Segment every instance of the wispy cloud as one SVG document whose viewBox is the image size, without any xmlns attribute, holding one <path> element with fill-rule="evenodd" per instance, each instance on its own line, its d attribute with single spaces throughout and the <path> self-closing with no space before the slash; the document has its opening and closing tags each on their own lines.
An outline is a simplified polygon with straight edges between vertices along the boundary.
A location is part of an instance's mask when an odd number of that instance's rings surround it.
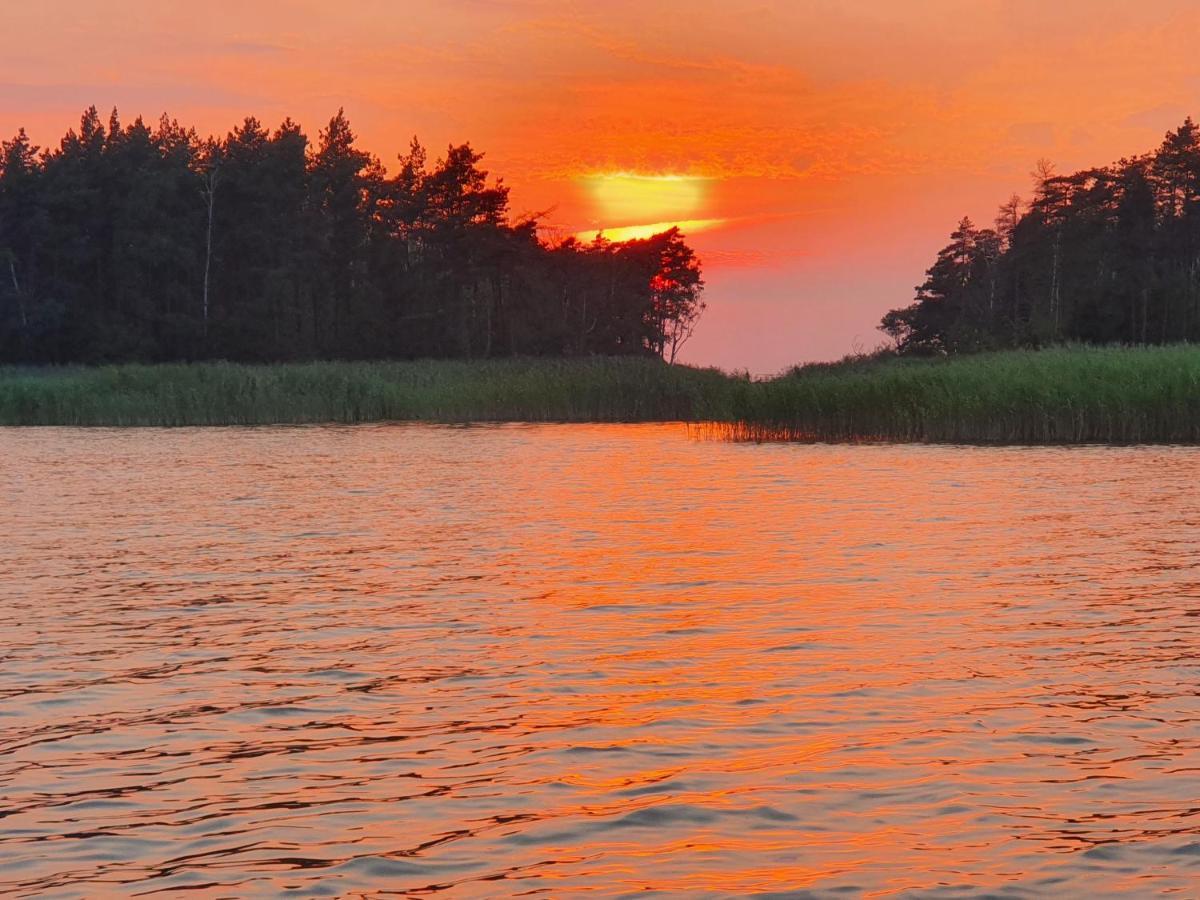
<svg viewBox="0 0 1200 900">
<path fill-rule="evenodd" d="M 647 224 L 623 226 L 606 229 L 589 230 L 576 233 L 574 237 L 584 242 L 590 242 L 601 236 L 615 242 L 644 239 L 660 234 L 676 227 L 687 236 L 716 228 L 726 224 L 726 220 L 718 218 L 660 222 Z"/>
</svg>

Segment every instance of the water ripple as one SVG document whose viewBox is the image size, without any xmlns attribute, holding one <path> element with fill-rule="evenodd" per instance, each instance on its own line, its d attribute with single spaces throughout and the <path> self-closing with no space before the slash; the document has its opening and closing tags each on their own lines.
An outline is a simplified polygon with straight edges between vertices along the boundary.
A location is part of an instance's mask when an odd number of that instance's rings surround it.
<svg viewBox="0 0 1200 900">
<path fill-rule="evenodd" d="M 0 891 L 17 896 L 338 896 L 367 894 L 493 896 L 1009 897 L 1190 895 L 1200 877 L 1200 561 L 1200 516 L 1193 502 L 1200 452 L 1187 448 L 978 449 L 943 447 L 736 445 L 691 441 L 682 426 L 368 427 L 194 430 L 0 430 L 0 635 Z"/>
</svg>

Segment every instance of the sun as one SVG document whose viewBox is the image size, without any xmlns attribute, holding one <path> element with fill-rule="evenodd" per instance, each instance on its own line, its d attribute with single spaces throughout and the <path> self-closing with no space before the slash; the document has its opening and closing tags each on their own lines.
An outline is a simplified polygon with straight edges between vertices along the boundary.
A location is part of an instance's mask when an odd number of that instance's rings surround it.
<svg viewBox="0 0 1200 900">
<path fill-rule="evenodd" d="M 585 243 L 589 243 L 601 235 L 609 241 L 618 242 L 646 239 L 662 233 L 672 228 L 679 228 L 683 234 L 690 235 L 717 227 L 726 223 L 724 219 L 717 218 L 713 219 L 675 220 L 603 229 L 593 229 L 577 232 L 574 236 Z"/>
<path fill-rule="evenodd" d="M 646 174 L 622 171 L 590 174 L 580 178 L 592 201 L 593 223 L 599 227 L 575 234 L 578 239 L 590 241 L 600 234 L 613 241 L 641 239 L 677 226 L 688 234 L 721 225 L 724 219 L 702 216 L 709 204 L 709 192 L 713 179 L 701 176 L 674 174 Z"/>
<path fill-rule="evenodd" d="M 583 181 L 593 201 L 597 218 L 608 226 L 623 226 L 666 221 L 679 221 L 700 218 L 696 214 L 703 209 L 707 197 L 710 179 L 685 175 L 649 175 L 625 172 L 586 175 Z"/>
</svg>

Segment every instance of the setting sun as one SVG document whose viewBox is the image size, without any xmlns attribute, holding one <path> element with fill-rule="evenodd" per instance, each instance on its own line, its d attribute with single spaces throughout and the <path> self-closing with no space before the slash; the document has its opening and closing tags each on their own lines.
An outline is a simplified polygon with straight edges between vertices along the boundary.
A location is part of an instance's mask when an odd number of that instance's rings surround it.
<svg viewBox="0 0 1200 900">
<path fill-rule="evenodd" d="M 696 213 L 702 210 L 707 197 L 710 179 L 681 175 L 648 175 L 624 172 L 588 175 L 583 180 L 592 199 L 597 215 L 605 225 L 628 225 L 694 219 Z"/>
<path fill-rule="evenodd" d="M 589 243 L 602 234 L 608 240 L 618 242 L 646 239 L 675 227 L 679 228 L 684 234 L 689 235 L 708 230 L 723 224 L 725 219 L 715 218 L 713 219 L 695 219 L 672 221 L 664 221 L 637 225 L 621 226 L 613 228 L 588 230 L 576 233 L 575 237 L 579 240 Z"/>
<path fill-rule="evenodd" d="M 590 174 L 580 179 L 585 186 L 592 205 L 594 228 L 578 232 L 575 236 L 587 242 L 602 234 L 610 240 L 621 241 L 646 238 L 675 226 L 687 233 L 703 231 L 721 224 L 725 220 L 715 217 L 698 218 L 698 212 L 708 212 L 710 177 L 674 174 L 646 174 L 627 172 Z"/>
</svg>

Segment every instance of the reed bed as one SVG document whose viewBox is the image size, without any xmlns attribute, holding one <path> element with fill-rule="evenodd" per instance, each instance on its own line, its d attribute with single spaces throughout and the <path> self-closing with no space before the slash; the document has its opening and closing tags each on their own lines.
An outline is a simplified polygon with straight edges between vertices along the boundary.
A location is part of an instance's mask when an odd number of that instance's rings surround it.
<svg viewBox="0 0 1200 900">
<path fill-rule="evenodd" d="M 340 362 L 258 365 L 209 363 L 27 369 L 0 369 L 0 425 L 167 426 L 345 423 L 415 420 L 450 422 L 518 421 L 604 422 L 613 421 L 665 421 L 728 417 L 730 409 L 712 405 L 724 399 L 727 378 L 718 371 L 669 366 L 649 359 L 592 358 L 572 360 L 529 360 L 376 362 Z"/>
<path fill-rule="evenodd" d="M 936 359 L 878 358 L 804 367 L 765 382 L 645 359 L 341 362 L 267 365 L 212 363 L 0 370 L 0 425 L 158 426 L 347 423 L 413 420 L 448 422 L 529 421 L 586 422 L 686 421 L 700 424 L 703 433 L 734 440 L 945 442 L 977 444 L 1200 443 L 1200 348 L 1183 345 L 1159 348 L 1061 348 Z"/>
<path fill-rule="evenodd" d="M 875 440 L 973 444 L 1200 443 L 1200 348 L 1182 345 L 1156 348 L 1065 347 L 1030 351 L 1012 351 L 938 359 L 887 359 L 802 368 L 741 393 L 733 421 L 724 428 L 727 438 L 746 440 L 866 441 Z"/>
</svg>

